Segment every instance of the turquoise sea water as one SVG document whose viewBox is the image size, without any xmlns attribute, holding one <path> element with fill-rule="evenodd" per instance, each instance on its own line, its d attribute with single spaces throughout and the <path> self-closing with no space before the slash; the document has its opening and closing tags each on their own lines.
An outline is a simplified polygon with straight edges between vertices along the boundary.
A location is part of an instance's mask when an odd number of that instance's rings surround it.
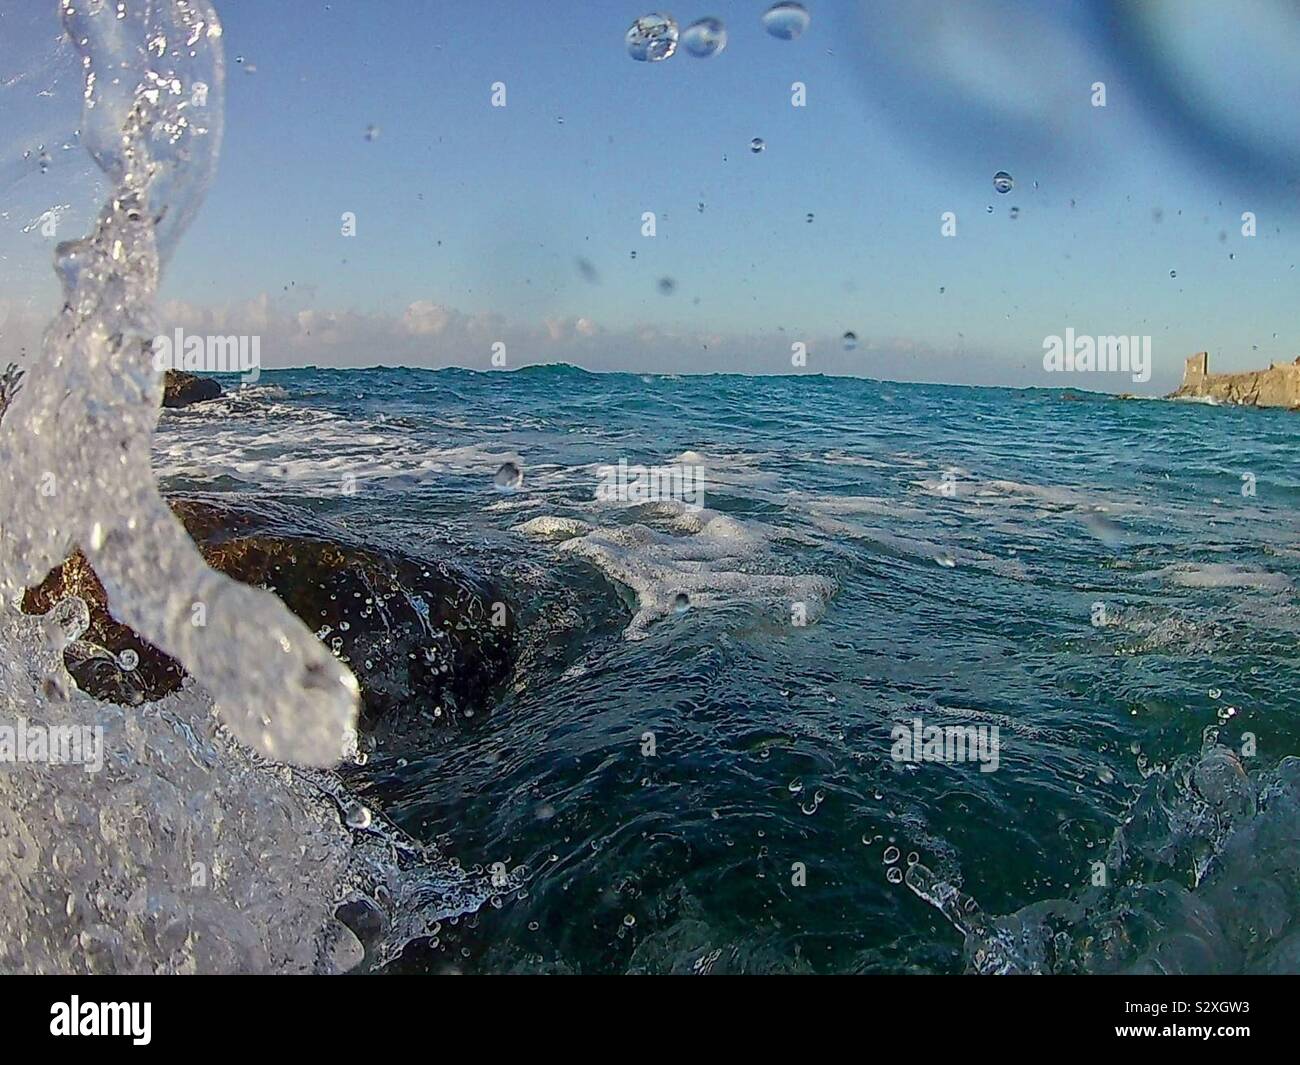
<svg viewBox="0 0 1300 1065">
<path fill-rule="evenodd" d="M 303 506 L 411 554 L 439 553 L 499 580 L 520 621 L 520 663 L 495 703 L 450 721 L 418 706 L 405 711 L 429 727 L 382 735 L 358 783 L 379 811 L 470 865 L 519 871 L 522 890 L 409 950 L 398 967 L 495 971 L 691 971 L 1236 970 L 1300 965 L 1296 813 L 1286 757 L 1300 753 L 1295 581 L 1300 577 L 1296 414 L 1064 393 L 894 384 L 848 378 L 594 375 L 563 366 L 490 374 L 392 369 L 271 371 L 242 393 L 164 416 L 154 462 L 167 490 L 250 493 Z M 891 728 L 915 720 L 998 729 L 998 765 L 893 759 Z M 601 468 L 619 463 L 702 467 L 705 506 L 595 499 Z M 497 487 L 501 467 L 523 471 L 518 489 Z"/>
</svg>

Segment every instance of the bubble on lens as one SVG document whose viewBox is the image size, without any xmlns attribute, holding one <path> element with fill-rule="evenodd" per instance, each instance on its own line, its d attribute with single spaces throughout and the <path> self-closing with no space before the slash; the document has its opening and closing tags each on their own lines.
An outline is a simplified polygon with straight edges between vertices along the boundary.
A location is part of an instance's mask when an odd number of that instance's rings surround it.
<svg viewBox="0 0 1300 1065">
<path fill-rule="evenodd" d="M 625 37 L 628 53 L 636 61 L 658 62 L 671 57 L 677 49 L 679 36 L 678 25 L 673 18 L 656 13 L 652 13 L 637 19 L 628 29 Z"/>
<path fill-rule="evenodd" d="M 843 334 L 842 343 L 844 350 L 851 351 L 855 349 L 857 345 L 857 336 L 853 331 L 848 331 Z"/>
<path fill-rule="evenodd" d="M 763 26 L 771 36 L 784 40 L 794 40 L 801 36 L 810 23 L 810 14 L 801 4 L 794 2 L 780 2 L 773 5 L 762 17 Z"/>
<path fill-rule="evenodd" d="M 707 58 L 715 55 L 726 49 L 727 35 L 724 25 L 719 19 L 709 17 L 697 20 L 682 33 L 680 40 L 682 45 L 690 54 L 699 58 Z"/>
<path fill-rule="evenodd" d="M 750 141 L 750 151 L 756 154 L 763 152 L 766 146 L 763 139 L 756 137 Z"/>
<path fill-rule="evenodd" d="M 523 483 L 523 472 L 519 465 L 512 461 L 507 461 L 501 465 L 494 477 L 494 485 L 499 490 L 507 492 L 517 490 Z"/>
<path fill-rule="evenodd" d="M 995 191 L 1001 194 L 1007 194 L 1014 188 L 1014 180 L 1010 174 L 1004 171 L 1000 171 L 994 175 L 993 182 Z"/>
</svg>

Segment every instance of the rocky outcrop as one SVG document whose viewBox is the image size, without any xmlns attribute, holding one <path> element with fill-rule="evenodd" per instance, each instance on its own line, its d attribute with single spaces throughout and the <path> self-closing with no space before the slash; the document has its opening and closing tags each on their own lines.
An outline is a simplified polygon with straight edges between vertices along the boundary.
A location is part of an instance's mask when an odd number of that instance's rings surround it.
<svg viewBox="0 0 1300 1065">
<path fill-rule="evenodd" d="M 201 377 L 181 371 L 168 369 L 165 373 L 163 407 L 178 408 L 220 397 L 223 393 L 222 387 L 216 379 Z"/>
<path fill-rule="evenodd" d="M 1209 373 L 1208 353 L 1202 352 L 1187 358 L 1183 382 L 1168 398 L 1210 400 L 1227 404 L 1300 409 L 1300 357 L 1293 363 L 1273 363 L 1267 370 L 1249 371 L 1234 373 Z"/>
<path fill-rule="evenodd" d="M 400 707 L 426 711 L 430 717 L 457 720 L 481 708 L 513 664 L 516 639 L 514 614 L 494 587 L 447 561 L 425 560 L 354 541 L 343 532 L 305 514 L 280 505 L 199 498 L 168 501 L 212 567 L 238 580 L 272 590 L 352 669 L 362 690 L 364 724 L 371 724 Z M 91 628 L 66 654 L 67 666 L 82 688 L 97 697 L 129 705 L 156 699 L 180 686 L 184 674 L 179 664 L 110 616 L 103 587 L 83 556 L 77 553 L 24 596 L 23 610 L 41 615 L 67 595 L 79 595 L 90 608 Z"/>
</svg>

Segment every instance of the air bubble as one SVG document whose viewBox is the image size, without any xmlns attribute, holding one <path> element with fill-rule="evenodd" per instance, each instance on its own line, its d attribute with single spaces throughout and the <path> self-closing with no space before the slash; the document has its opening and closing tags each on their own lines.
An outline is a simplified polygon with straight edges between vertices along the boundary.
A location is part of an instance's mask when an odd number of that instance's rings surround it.
<svg viewBox="0 0 1300 1065">
<path fill-rule="evenodd" d="M 1014 188 L 1014 180 L 1010 174 L 1004 171 L 998 171 L 993 178 L 993 184 L 996 192 L 1000 194 L 1007 194 Z"/>
<path fill-rule="evenodd" d="M 689 598 L 685 593 L 678 593 L 674 600 L 674 610 L 680 614 L 686 612 L 691 606 Z"/>
<path fill-rule="evenodd" d="M 763 139 L 756 137 L 750 141 L 750 149 L 752 153 L 757 154 L 762 153 L 765 149 L 766 145 Z"/>
<path fill-rule="evenodd" d="M 133 671 L 139 666 L 139 655 L 134 649 L 126 648 L 119 654 L 117 659 L 119 667 L 123 670 L 129 672 Z"/>
<path fill-rule="evenodd" d="M 844 350 L 851 351 L 855 349 L 857 345 L 857 336 L 853 331 L 848 331 L 843 334 L 842 343 Z"/>
</svg>

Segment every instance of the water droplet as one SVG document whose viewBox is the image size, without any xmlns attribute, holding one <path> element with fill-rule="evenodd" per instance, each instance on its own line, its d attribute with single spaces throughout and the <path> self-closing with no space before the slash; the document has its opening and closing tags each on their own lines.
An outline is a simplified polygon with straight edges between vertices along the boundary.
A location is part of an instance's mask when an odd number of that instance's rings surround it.
<svg viewBox="0 0 1300 1065">
<path fill-rule="evenodd" d="M 762 17 L 763 26 L 770 35 L 785 40 L 797 39 L 807 28 L 810 22 L 810 15 L 801 4 L 794 2 L 780 2 L 773 5 Z"/>
<path fill-rule="evenodd" d="M 904 875 L 902 869 L 897 866 L 891 866 L 887 872 L 887 880 L 891 883 L 896 884 L 902 882 Z"/>
<path fill-rule="evenodd" d="M 634 915 L 628 913 L 623 919 L 623 925 L 628 928 L 634 927 L 636 923 L 636 919 Z"/>
<path fill-rule="evenodd" d="M 80 596 L 67 596 L 52 607 L 44 619 L 43 628 L 46 641 L 54 650 L 61 650 L 68 644 L 80 638 L 89 629 L 90 619 L 88 606 Z"/>
<path fill-rule="evenodd" d="M 1215 688 L 1211 688 L 1208 692 L 1209 698 L 1216 700 L 1220 698 L 1222 693 L 1220 689 Z"/>
<path fill-rule="evenodd" d="M 806 216 L 806 222 L 810 224 L 814 221 L 814 215 L 811 211 Z"/>
<path fill-rule="evenodd" d="M 750 141 L 750 149 L 754 154 L 758 154 L 764 151 L 766 146 L 763 139 L 756 137 Z"/>
<path fill-rule="evenodd" d="M 993 182 L 995 191 L 1002 195 L 1010 192 L 1014 186 L 1014 180 L 1010 174 L 1004 171 L 999 171 L 994 175 Z"/>
<path fill-rule="evenodd" d="M 707 58 L 715 55 L 726 49 L 727 35 L 723 23 L 715 18 L 702 18 L 688 27 L 681 35 L 681 43 L 691 55 L 701 58 Z"/>
<path fill-rule="evenodd" d="M 853 331 L 848 331 L 843 334 L 842 343 L 844 350 L 851 351 L 855 349 L 857 345 L 857 336 Z"/>
<path fill-rule="evenodd" d="M 801 778 L 796 778 L 788 783 L 788 791 L 793 794 L 798 794 L 802 792 L 803 788 L 803 783 Z"/>
<path fill-rule="evenodd" d="M 1017 205 L 1010 208 L 1009 217 L 1013 220 L 1017 219 L 1020 213 L 1020 209 Z"/>
<path fill-rule="evenodd" d="M 685 613 L 690 607 L 690 601 L 688 596 L 684 593 L 678 593 L 674 601 L 674 608 L 677 613 Z"/>
<path fill-rule="evenodd" d="M 639 61 L 657 62 L 671 57 L 676 51 L 679 33 L 677 24 L 673 18 L 653 13 L 637 19 L 628 29 L 625 38 L 627 49 L 632 58 Z"/>
<path fill-rule="evenodd" d="M 898 847 L 894 846 L 888 846 L 883 853 L 883 862 L 888 865 L 892 865 L 898 861 L 901 853 Z"/>
<path fill-rule="evenodd" d="M 118 656 L 118 663 L 121 669 L 128 672 L 133 671 L 139 666 L 139 655 L 134 649 L 126 648 Z"/>
<path fill-rule="evenodd" d="M 1176 278 L 1177 275 L 1175 270 L 1171 270 L 1169 276 L 1172 278 Z"/>
<path fill-rule="evenodd" d="M 507 492 L 517 490 L 523 483 L 523 472 L 517 464 L 511 461 L 507 461 L 501 465 L 494 477 L 494 484 L 497 489 Z"/>
</svg>

